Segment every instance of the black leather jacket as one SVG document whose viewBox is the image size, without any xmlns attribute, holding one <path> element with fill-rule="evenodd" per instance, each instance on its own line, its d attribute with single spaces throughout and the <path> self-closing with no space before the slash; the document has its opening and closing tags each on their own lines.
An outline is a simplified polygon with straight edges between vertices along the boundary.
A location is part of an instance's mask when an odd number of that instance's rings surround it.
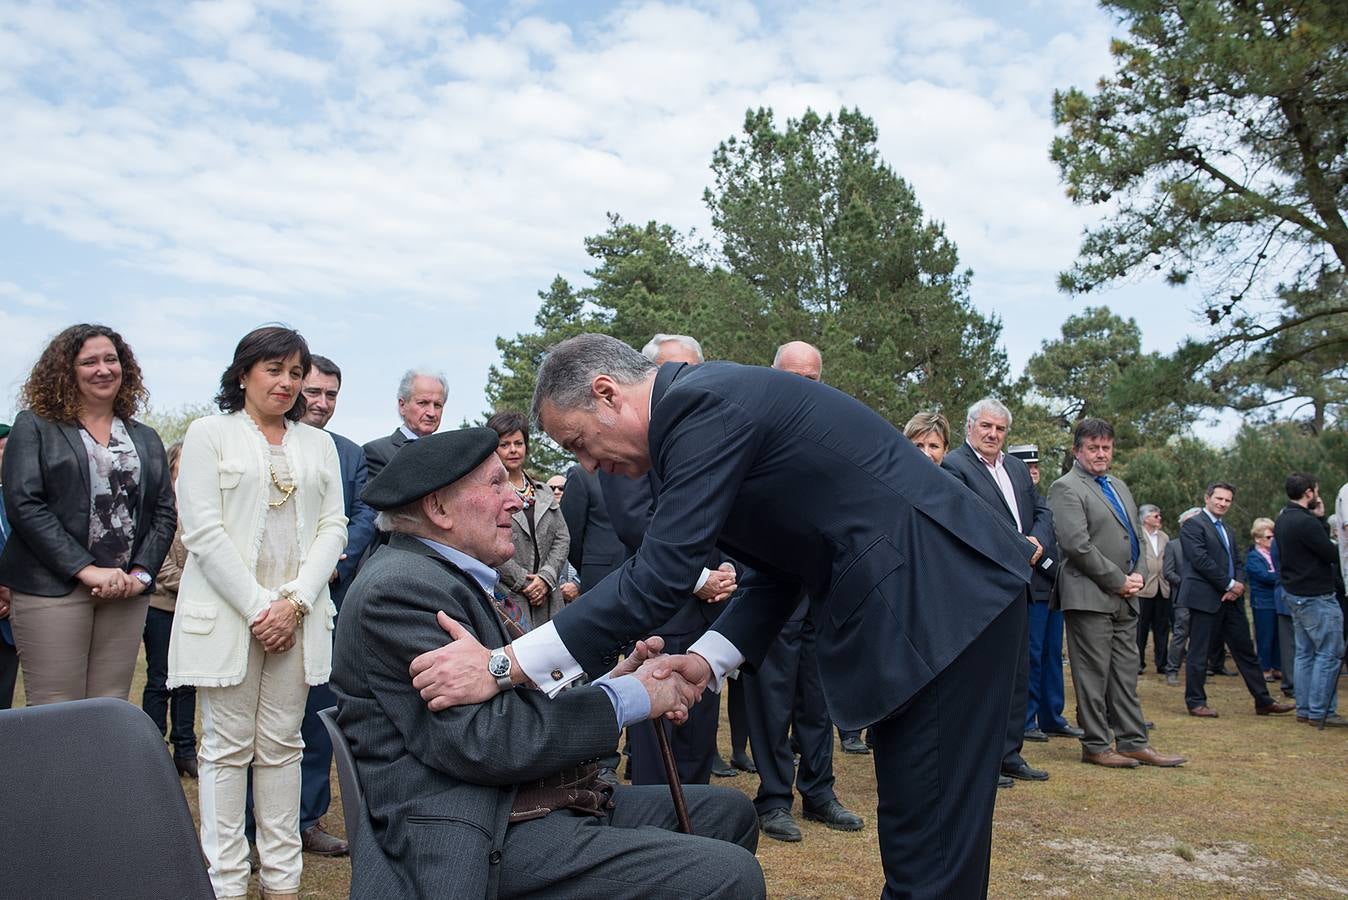
<svg viewBox="0 0 1348 900">
<path fill-rule="evenodd" d="M 12 533 L 0 553 L 0 583 L 20 592 L 41 596 L 65 596 L 77 586 L 76 572 L 95 561 L 88 549 L 90 494 L 88 458 L 77 425 L 48 421 L 25 409 L 15 419 L 4 454 L 2 475 L 5 508 Z M 153 576 L 159 571 L 174 534 L 177 517 L 175 500 L 164 447 L 157 433 L 138 421 L 123 421 L 140 458 L 140 492 L 130 566 L 141 566 Z"/>
</svg>

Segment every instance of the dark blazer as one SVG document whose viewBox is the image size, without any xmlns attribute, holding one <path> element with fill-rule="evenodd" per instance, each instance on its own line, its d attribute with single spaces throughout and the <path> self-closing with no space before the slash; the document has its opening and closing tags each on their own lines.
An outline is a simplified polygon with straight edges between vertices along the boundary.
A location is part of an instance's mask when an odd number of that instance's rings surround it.
<svg viewBox="0 0 1348 900">
<path fill-rule="evenodd" d="M 1004 466 L 1011 480 L 1021 525 L 1021 534 L 1036 537 L 1045 551 L 1036 565 L 1035 575 L 1041 574 L 1050 579 L 1057 574 L 1058 552 L 1051 511 L 1046 499 L 1037 491 L 1027 465 L 1018 458 L 1006 454 L 1004 458 Z M 1014 528 L 1015 520 L 1002 492 L 988 468 L 967 441 L 943 457 L 942 468 L 954 475 L 989 505 L 999 519 Z M 1048 599 L 1046 593 L 1033 599 Z M 1041 580 L 1036 578 L 1032 584 L 1040 586 Z"/>
<path fill-rule="evenodd" d="M 1247 579 L 1250 609 L 1276 609 L 1276 594 L 1279 589 L 1279 576 L 1254 546 L 1247 551 L 1244 569 Z"/>
<path fill-rule="evenodd" d="M 384 467 L 402 445 L 408 442 L 408 438 L 403 433 L 400 426 L 391 435 L 375 439 L 363 445 L 367 466 L 367 477 L 372 480 Z"/>
<path fill-rule="evenodd" d="M 18 414 L 10 432 L 0 476 L 11 533 L 0 554 L 0 583 L 20 592 L 42 596 L 64 596 L 76 588 L 75 573 L 95 561 L 88 549 L 90 490 L 89 460 L 77 425 L 47 421 L 26 409 Z M 134 513 L 135 533 L 129 566 L 141 566 L 153 576 L 160 568 L 171 544 L 177 522 L 175 500 L 164 447 L 156 431 L 130 418 L 123 421 L 140 459 L 139 501 Z"/>
<path fill-rule="evenodd" d="M 524 689 L 502 692 L 487 702 L 431 712 L 411 684 L 407 670 L 414 657 L 445 642 L 435 614 L 442 609 L 461 622 L 486 646 L 500 646 L 509 641 L 486 595 L 473 579 L 414 537 L 396 535 L 362 567 L 350 589 L 336 629 L 331 685 L 337 697 L 338 722 L 352 749 L 369 812 L 353 845 L 352 898 L 495 897 L 499 862 L 516 785 L 613 752 L 619 735 L 614 709 L 601 687 L 576 687 L 550 700 L 540 691 Z"/>
<path fill-rule="evenodd" d="M 610 520 L 603 490 L 596 474 L 587 472 L 580 465 L 573 465 L 567 474 L 566 484 L 561 503 L 561 510 L 569 531 L 570 539 L 569 561 L 579 575 L 580 592 L 588 591 L 628 557 L 628 549 L 617 535 Z"/>
<path fill-rule="evenodd" d="M 1169 583 L 1171 587 L 1171 598 L 1175 605 L 1183 606 L 1180 600 L 1180 593 L 1182 584 L 1183 560 L 1182 542 L 1178 540 L 1169 540 L 1165 547 L 1163 563 L 1163 576 Z"/>
<path fill-rule="evenodd" d="M 834 388 L 778 370 L 713 361 L 697 367 L 668 363 L 655 376 L 648 439 L 653 471 L 662 483 L 653 517 L 638 553 L 554 621 L 562 641 L 588 674 L 603 674 L 628 640 L 643 636 L 679 611 L 714 546 L 752 569 L 714 627 L 753 665 L 761 661 L 805 589 L 818 630 L 819 665 L 828 706 L 839 726 L 855 729 L 882 719 L 928 684 L 1025 590 L 1032 547 L 1009 528 L 989 528 L 986 505 L 960 483 L 934 466 L 899 432 L 870 408 Z"/>
<path fill-rule="evenodd" d="M 615 533 L 625 547 L 628 558 L 636 554 L 642 543 L 655 513 L 658 487 L 653 474 L 636 480 L 600 472 L 598 476 Z M 708 603 L 693 595 L 691 590 L 673 616 L 654 630 L 663 637 L 674 635 L 699 635 L 718 619 L 729 600 L 719 603 Z M 714 549 L 696 568 L 695 576 L 700 576 L 702 568 L 714 569 L 724 561 L 724 556 Z"/>
<path fill-rule="evenodd" d="M 335 607 L 340 611 L 341 604 L 360 564 L 362 556 L 376 535 L 375 518 L 377 513 L 359 498 L 368 478 L 367 462 L 362 447 L 344 436 L 328 431 L 336 446 L 342 478 L 345 513 L 348 520 L 345 559 L 339 561 L 336 567 L 338 579 L 330 585 L 330 594 Z"/>
<path fill-rule="evenodd" d="M 4 504 L 3 491 L 0 489 L 0 554 L 2 554 L 9 534 L 9 527 Z M 10 623 L 8 617 L 0 620 L 0 640 L 12 647 L 14 642 Z M 4 702 L 4 698 L 0 696 L 0 702 Z"/>
<path fill-rule="evenodd" d="M 1228 574 L 1228 564 L 1231 559 L 1211 519 L 1204 511 L 1192 517 L 1181 526 L 1180 537 L 1182 548 L 1182 596 L 1179 602 L 1185 607 L 1215 614 L 1221 609 L 1221 598 L 1232 578 L 1239 580 L 1244 570 L 1239 566 L 1233 566 L 1234 575 Z M 1235 550 L 1235 535 L 1223 522 L 1228 538 Z"/>
</svg>

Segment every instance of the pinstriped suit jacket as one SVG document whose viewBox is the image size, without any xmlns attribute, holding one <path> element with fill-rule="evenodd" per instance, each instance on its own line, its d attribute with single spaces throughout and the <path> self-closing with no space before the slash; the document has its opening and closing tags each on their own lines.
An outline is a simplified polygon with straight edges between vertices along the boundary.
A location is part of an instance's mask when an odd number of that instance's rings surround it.
<svg viewBox="0 0 1348 900">
<path fill-rule="evenodd" d="M 600 688 L 587 686 L 567 691 L 550 702 L 542 692 L 522 689 L 504 692 L 485 703 L 431 713 L 411 683 L 408 666 L 415 657 L 446 642 L 435 615 L 441 609 L 462 623 L 486 646 L 501 646 L 508 640 L 489 601 L 473 579 L 415 538 L 397 534 L 361 568 L 348 592 L 337 628 L 331 686 L 338 698 L 338 722 L 352 749 L 369 814 L 353 847 L 352 898 L 494 898 L 500 857 L 516 785 L 610 753 L 616 747 L 618 728 L 612 704 Z"/>
</svg>

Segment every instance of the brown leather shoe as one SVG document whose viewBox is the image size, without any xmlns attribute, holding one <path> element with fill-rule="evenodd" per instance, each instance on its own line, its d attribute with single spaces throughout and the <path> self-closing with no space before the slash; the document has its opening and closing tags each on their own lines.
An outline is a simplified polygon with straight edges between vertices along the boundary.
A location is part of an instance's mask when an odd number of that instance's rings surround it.
<svg viewBox="0 0 1348 900">
<path fill-rule="evenodd" d="M 328 833 L 320 821 L 302 832 L 302 845 L 304 851 L 320 856 L 331 857 L 338 857 L 347 855 L 349 851 L 348 842 Z"/>
<path fill-rule="evenodd" d="M 1218 718 L 1218 713 L 1206 705 L 1190 708 L 1188 711 L 1191 716 L 1207 718 Z"/>
<path fill-rule="evenodd" d="M 1286 714 L 1295 710 L 1295 704 L 1287 704 L 1275 702 L 1268 705 L 1256 708 L 1255 713 L 1262 716 Z"/>
<path fill-rule="evenodd" d="M 1188 761 L 1184 756 L 1162 754 L 1150 747 L 1146 747 L 1139 750 L 1129 751 L 1117 751 L 1120 756 L 1136 760 L 1142 764 L 1160 767 L 1173 767 L 1181 765 Z"/>
<path fill-rule="evenodd" d="M 1308 717 L 1297 715 L 1295 721 L 1299 724 L 1307 724 L 1309 721 Z"/>
<path fill-rule="evenodd" d="M 1113 768 L 1137 768 L 1140 764 L 1137 760 L 1118 753 L 1111 748 L 1098 753 L 1092 754 L 1083 748 L 1082 755 L 1082 762 Z"/>
</svg>

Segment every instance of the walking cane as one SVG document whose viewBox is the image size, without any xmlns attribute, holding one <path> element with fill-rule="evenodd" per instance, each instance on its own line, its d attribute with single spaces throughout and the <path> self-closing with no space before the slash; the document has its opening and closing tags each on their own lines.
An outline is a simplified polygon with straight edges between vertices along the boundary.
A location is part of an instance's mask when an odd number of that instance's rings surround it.
<svg viewBox="0 0 1348 900">
<path fill-rule="evenodd" d="M 668 735 L 660 718 L 650 720 L 650 725 L 654 728 L 680 831 L 689 835 L 693 834 L 676 764 Z"/>
</svg>

